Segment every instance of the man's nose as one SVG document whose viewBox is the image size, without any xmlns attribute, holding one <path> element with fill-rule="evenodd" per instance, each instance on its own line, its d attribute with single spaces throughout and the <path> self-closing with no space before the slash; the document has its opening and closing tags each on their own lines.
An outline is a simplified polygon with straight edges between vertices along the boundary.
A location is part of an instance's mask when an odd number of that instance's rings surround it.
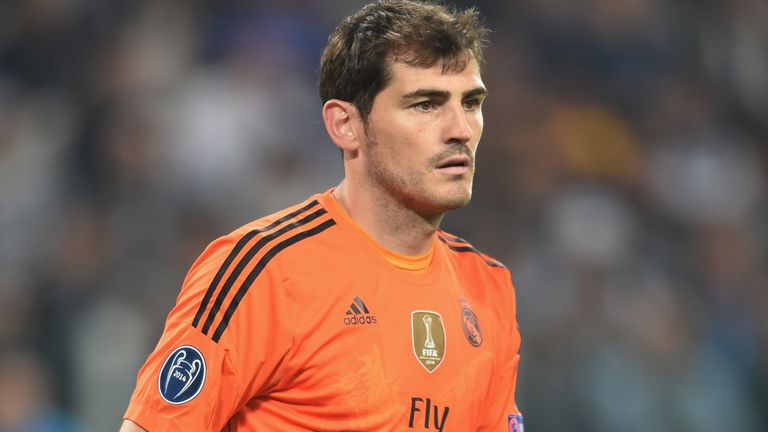
<svg viewBox="0 0 768 432">
<path fill-rule="evenodd" d="M 458 142 L 464 144 L 468 142 L 472 139 L 474 132 L 470 123 L 469 114 L 461 104 L 457 107 L 451 107 L 446 120 L 445 131 L 445 143 L 454 143 Z"/>
</svg>

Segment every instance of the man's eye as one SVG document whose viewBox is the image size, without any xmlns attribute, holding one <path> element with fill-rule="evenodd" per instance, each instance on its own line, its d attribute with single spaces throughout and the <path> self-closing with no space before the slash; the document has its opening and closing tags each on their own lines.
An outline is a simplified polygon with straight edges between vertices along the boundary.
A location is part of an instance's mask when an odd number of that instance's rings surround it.
<svg viewBox="0 0 768 432">
<path fill-rule="evenodd" d="M 473 110 L 480 106 L 480 102 L 476 99 L 468 99 L 463 102 L 463 104 L 465 109 L 468 110 Z"/>
<path fill-rule="evenodd" d="M 435 106 L 435 104 L 431 101 L 422 101 L 424 102 L 420 102 L 413 106 L 417 109 L 421 111 L 425 111 L 426 112 L 432 110 Z"/>
</svg>

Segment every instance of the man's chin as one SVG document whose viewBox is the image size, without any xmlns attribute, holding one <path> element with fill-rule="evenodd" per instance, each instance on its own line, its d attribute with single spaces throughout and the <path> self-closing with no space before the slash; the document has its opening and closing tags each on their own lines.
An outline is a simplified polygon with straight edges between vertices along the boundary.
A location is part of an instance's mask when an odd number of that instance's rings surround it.
<svg viewBox="0 0 768 432">
<path fill-rule="evenodd" d="M 465 192 L 456 192 L 449 194 L 440 197 L 438 205 L 442 208 L 444 212 L 451 210 L 458 209 L 464 207 L 470 203 L 471 197 L 471 191 L 467 191 Z"/>
<path fill-rule="evenodd" d="M 458 199 L 451 201 L 449 205 L 448 206 L 448 210 L 450 210 L 462 208 L 468 205 L 471 199 L 471 196 L 467 196 L 464 198 Z"/>
<path fill-rule="evenodd" d="M 472 193 L 471 189 L 455 187 L 459 185 L 453 185 L 454 187 L 442 190 L 433 190 L 431 193 L 424 189 L 421 194 L 409 196 L 406 201 L 406 205 L 422 215 L 439 216 L 451 210 L 458 209 L 466 206 L 470 201 Z"/>
</svg>

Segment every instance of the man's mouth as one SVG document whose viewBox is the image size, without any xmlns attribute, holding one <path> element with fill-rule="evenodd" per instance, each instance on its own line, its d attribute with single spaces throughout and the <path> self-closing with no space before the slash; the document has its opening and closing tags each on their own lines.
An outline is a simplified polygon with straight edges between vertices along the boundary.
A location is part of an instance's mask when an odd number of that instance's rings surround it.
<svg viewBox="0 0 768 432">
<path fill-rule="evenodd" d="M 471 164 L 471 159 L 465 155 L 456 155 L 444 159 L 439 162 L 436 167 L 441 172 L 451 175 L 460 175 L 469 172 Z"/>
</svg>

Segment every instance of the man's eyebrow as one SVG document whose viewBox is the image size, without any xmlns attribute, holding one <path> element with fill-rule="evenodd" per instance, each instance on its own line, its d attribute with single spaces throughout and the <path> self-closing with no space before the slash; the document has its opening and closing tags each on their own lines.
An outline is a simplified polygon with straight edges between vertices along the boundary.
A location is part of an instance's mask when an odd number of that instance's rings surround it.
<svg viewBox="0 0 768 432">
<path fill-rule="evenodd" d="M 450 97 L 450 92 L 442 90 L 432 89 L 417 89 L 417 90 L 407 93 L 403 95 L 403 99 L 410 99 L 424 97 L 447 99 Z"/>
<path fill-rule="evenodd" d="M 489 94 L 488 93 L 487 89 L 483 87 L 478 87 L 464 93 L 462 98 L 473 97 L 485 97 Z"/>
<path fill-rule="evenodd" d="M 444 90 L 430 89 L 418 89 L 403 95 L 403 99 L 410 99 L 424 97 L 443 99 L 450 99 L 450 92 Z M 482 87 L 477 87 L 463 93 L 462 98 L 473 97 L 487 96 L 488 92 L 486 88 Z"/>
</svg>

